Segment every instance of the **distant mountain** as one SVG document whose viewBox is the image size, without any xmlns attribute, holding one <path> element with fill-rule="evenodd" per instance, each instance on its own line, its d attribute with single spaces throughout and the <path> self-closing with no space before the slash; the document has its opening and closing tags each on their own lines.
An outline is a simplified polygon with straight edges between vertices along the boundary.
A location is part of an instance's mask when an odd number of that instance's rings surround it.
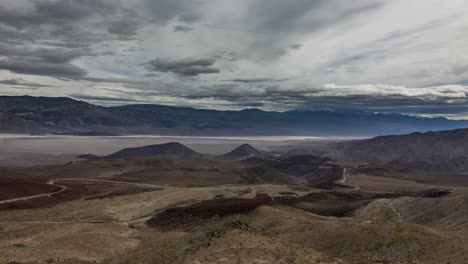
<svg viewBox="0 0 468 264">
<path fill-rule="evenodd" d="M 87 160 L 95 160 L 100 159 L 100 157 L 96 155 L 92 154 L 88 154 L 90 153 L 86 154 L 82 154 L 75 157 L 77 158 Z"/>
<path fill-rule="evenodd" d="M 260 151 L 248 144 L 244 144 L 227 153 L 223 155 L 216 157 L 216 159 L 222 160 L 226 160 L 237 161 L 246 159 L 254 157 L 258 157 L 262 156 L 267 155 L 267 154 Z"/>
<path fill-rule="evenodd" d="M 415 132 L 435 131 L 468 127 L 468 121 L 450 120 L 443 118 L 426 118 L 395 114 L 380 114 L 365 112 L 322 111 L 305 111 L 269 112 L 256 109 L 246 109 L 239 111 L 220 111 L 156 105 L 131 105 L 112 107 L 102 107 L 69 98 L 55 97 L 8 96 L 0 96 L 0 133 L 39 134 L 59 134 L 92 136 L 97 135 L 122 135 L 139 134 L 217 136 L 248 136 L 279 135 L 312 136 L 371 136 L 387 134 L 401 134 Z"/>
<path fill-rule="evenodd" d="M 0 133 L 17 133 L 40 134 L 50 133 L 67 134 L 87 133 L 95 131 L 112 132 L 110 128 L 127 126 L 128 122 L 113 113 L 107 108 L 96 106 L 83 102 L 67 98 L 20 96 L 0 96 Z"/>
<path fill-rule="evenodd" d="M 435 132 L 419 133 L 413 133 L 405 135 L 383 136 L 376 137 L 371 139 L 333 144 L 329 145 L 326 154 L 332 156 L 336 159 L 350 161 L 360 164 L 365 163 L 370 164 L 381 165 L 398 168 L 406 168 L 423 170 L 442 171 L 457 171 L 462 172 L 468 170 L 468 129 L 451 130 Z"/>
<path fill-rule="evenodd" d="M 158 157 L 162 156 L 166 157 L 185 158 L 189 159 L 198 158 L 202 158 L 202 155 L 187 147 L 177 142 L 173 142 L 169 143 L 162 144 L 131 148 L 126 148 L 105 157 L 103 157 L 108 159 L 125 158 L 148 157 Z"/>
</svg>

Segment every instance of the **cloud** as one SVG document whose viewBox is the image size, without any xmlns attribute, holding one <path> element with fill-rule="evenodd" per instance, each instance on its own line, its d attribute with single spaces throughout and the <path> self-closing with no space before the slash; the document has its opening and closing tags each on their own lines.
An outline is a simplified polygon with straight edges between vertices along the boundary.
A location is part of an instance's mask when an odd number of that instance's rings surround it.
<svg viewBox="0 0 468 264">
<path fill-rule="evenodd" d="M 0 5 L 0 23 L 9 26 L 20 29 L 25 29 L 31 27 L 37 28 L 43 25 L 50 25 L 59 26 L 68 24 L 73 22 L 77 22 L 98 15 L 107 15 L 116 11 L 115 7 L 112 3 L 112 1 L 104 0 L 48 0 L 26 1 L 19 1 L 19 3 L 25 3 L 25 5 L 17 8 L 9 8 L 8 0 L 7 3 Z M 11 6 L 15 6 L 13 3 Z"/>
<path fill-rule="evenodd" d="M 180 25 L 176 25 L 174 26 L 173 27 L 173 31 L 176 32 L 182 32 L 186 33 L 192 31 L 193 29 L 193 28 L 185 26 Z"/>
<path fill-rule="evenodd" d="M 270 0 L 261 0 L 257 1 L 252 1 L 246 14 L 244 23 L 248 24 L 256 34 L 253 42 L 248 47 L 249 52 L 249 57 L 261 60 L 272 60 L 287 54 L 287 51 L 283 48 L 288 46 L 291 40 L 295 41 L 305 36 L 339 26 L 343 23 L 349 23 L 363 14 L 376 10 L 384 5 L 384 1 L 362 0 L 355 1 L 337 0 L 296 0 L 292 1 Z"/>
<path fill-rule="evenodd" d="M 303 46 L 303 44 L 292 44 L 288 47 L 293 50 L 298 50 L 302 48 Z"/>
<path fill-rule="evenodd" d="M 219 69 L 214 67 L 215 61 L 214 59 L 203 59 L 185 58 L 183 59 L 174 60 L 168 59 L 158 59 L 152 60 L 144 64 L 149 71 L 160 72 L 170 72 L 180 76 L 197 76 L 201 74 L 207 74 L 220 73 Z"/>
<path fill-rule="evenodd" d="M 61 63 L 50 63 L 45 61 L 35 60 L 17 60 L 5 59 L 0 61 L 0 69 L 8 70 L 15 73 L 24 74 L 37 75 L 50 76 L 59 78 L 72 79 L 80 79 L 84 77 L 87 73 L 85 70 L 71 64 Z"/>
<path fill-rule="evenodd" d="M 203 5 L 201 1 L 170 0 L 169 0 L 144 0 L 144 8 L 143 12 L 147 12 L 147 15 L 151 15 L 151 21 L 155 23 L 165 25 L 168 21 L 172 20 L 176 20 L 187 23 L 193 23 L 201 19 L 201 15 L 199 12 L 200 7 Z"/>
<path fill-rule="evenodd" d="M 106 0 L 44 0 L 32 1 L 28 0 L 14 1 L 8 1 L 4 4 L 0 4 L 0 55 L 0 69 L 7 70 L 13 73 L 22 74 L 47 76 L 55 78 L 74 79 L 81 79 L 86 75 L 87 71 L 71 63 L 85 56 L 91 56 L 106 55 L 102 52 L 92 50 L 91 46 L 104 40 L 107 33 L 100 23 L 106 23 L 113 29 L 110 20 L 114 21 L 114 16 L 120 17 L 127 12 L 122 11 L 116 6 L 114 1 Z M 127 19 L 123 24 L 116 25 L 120 31 L 114 33 L 131 35 L 134 28 L 128 25 Z M 104 21 L 109 18 L 109 22 Z"/>
<path fill-rule="evenodd" d="M 318 87 L 292 86 L 269 82 L 265 85 L 262 81 L 258 82 L 238 82 L 210 85 L 192 85 L 190 81 L 183 82 L 173 81 L 158 81 L 150 83 L 126 83 L 123 88 L 114 87 L 107 89 L 101 89 L 102 94 L 95 90 L 80 95 L 93 96 L 103 96 L 111 98 L 101 101 L 106 104 L 110 101 L 117 102 L 121 98 L 121 103 L 134 102 L 147 102 L 163 103 L 176 101 L 177 105 L 194 106 L 194 102 L 201 102 L 195 106 L 205 108 L 238 109 L 244 107 L 261 107 L 266 110 L 287 110 L 296 109 L 321 110 L 366 111 L 388 113 L 403 113 L 415 115 L 427 115 L 431 116 L 446 115 L 452 117 L 465 116 L 468 112 L 468 86 L 456 85 L 411 88 L 411 87 L 371 84 L 352 86 L 329 84 Z M 93 99 L 99 101 L 98 97 Z M 85 97 L 79 97 L 85 100 Z"/>
<path fill-rule="evenodd" d="M 21 74 L 40 75 L 71 79 L 79 79 L 86 75 L 86 71 L 70 63 L 73 60 L 82 56 L 90 55 L 90 51 L 80 50 L 74 50 L 58 48 L 54 49 L 44 48 L 33 49 L 25 48 L 9 47 L 5 45 L 0 45 L 0 53 L 6 58 L 0 59 L 0 69 L 7 70 L 11 72 Z"/>
<path fill-rule="evenodd" d="M 110 23 L 108 30 L 111 33 L 118 36 L 119 38 L 124 40 L 127 39 L 133 39 L 140 27 L 141 26 L 140 19 L 135 11 L 126 11 L 125 13 Z"/>
<path fill-rule="evenodd" d="M 136 100 L 134 99 L 116 98 L 105 96 L 97 96 L 81 94 L 69 94 L 68 96 L 75 99 L 82 100 L 94 101 L 105 102 L 118 102 L 123 103 L 136 102 L 134 101 L 141 102 L 146 102 L 144 101 Z"/>
<path fill-rule="evenodd" d="M 19 79 L 10 79 L 0 80 L 0 84 L 11 86 L 15 86 L 26 87 L 30 89 L 35 89 L 45 87 L 52 87 L 49 85 L 45 85 L 38 83 L 32 82 L 28 82 L 21 78 L 17 78 Z"/>
<path fill-rule="evenodd" d="M 226 81 L 228 81 L 240 83 L 255 83 L 272 82 L 277 82 L 284 81 L 287 79 L 281 79 L 263 78 L 250 78 L 252 79 L 244 78 L 240 78 L 238 79 L 231 79 Z"/>
<path fill-rule="evenodd" d="M 202 104 L 207 108 L 236 108 L 253 105 L 271 110 L 304 109 L 322 108 L 327 109 L 348 107 L 362 110 L 434 115 L 441 114 L 467 116 L 468 52 L 466 31 L 468 6 L 463 0 L 443 1 L 425 0 L 425 16 L 420 16 L 421 1 L 350 0 L 238 0 L 131 0 L 2 0 L 0 4 L 0 63 L 1 85 L 6 88 L 37 87 L 36 95 L 62 96 L 70 94 L 94 97 L 93 102 L 121 104 L 131 102 L 152 102 L 191 105 Z"/>
</svg>

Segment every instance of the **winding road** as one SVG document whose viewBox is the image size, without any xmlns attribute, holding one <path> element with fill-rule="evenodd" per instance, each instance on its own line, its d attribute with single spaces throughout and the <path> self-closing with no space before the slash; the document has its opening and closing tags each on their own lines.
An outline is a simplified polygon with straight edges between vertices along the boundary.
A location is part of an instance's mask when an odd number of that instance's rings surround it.
<svg viewBox="0 0 468 264">
<path fill-rule="evenodd" d="M 67 182 L 65 181 L 82 182 L 105 183 L 130 186 L 163 189 L 167 189 L 182 190 L 187 188 L 180 187 L 168 186 L 140 183 L 127 182 L 107 180 L 96 179 L 86 178 L 64 178 L 62 179 L 57 179 L 49 180 L 46 184 L 51 185 L 49 186 L 59 187 L 60 189 L 56 191 L 48 193 L 40 194 L 9 199 L 0 201 L 0 205 L 19 201 L 23 201 L 33 199 L 44 197 L 50 197 L 59 193 L 63 192 L 68 189 L 66 186 L 55 184 L 58 182 Z M 214 186 L 200 187 L 192 187 L 193 189 L 202 190 L 215 190 L 220 188 L 235 189 L 241 188 L 245 188 L 247 186 L 243 186 L 227 184 L 225 185 Z M 264 185 L 258 185 L 263 187 L 278 186 L 274 184 L 266 184 Z"/>
<path fill-rule="evenodd" d="M 349 187 L 354 190 L 356 190 L 360 189 L 360 187 L 356 185 L 352 184 L 348 182 L 347 181 L 349 174 L 349 168 L 343 168 L 342 176 L 339 180 L 335 181 L 335 184 L 343 186 Z"/>
<path fill-rule="evenodd" d="M 177 188 L 175 187 L 161 186 L 149 184 L 114 181 L 106 180 L 93 179 L 83 178 L 66 178 L 62 179 L 56 179 L 50 180 L 45 184 L 52 186 L 61 188 L 58 190 L 53 192 L 35 195 L 21 197 L 4 200 L 0 200 L 0 205 L 19 201 L 23 201 L 33 199 L 44 197 L 50 197 L 65 191 L 68 188 L 65 186 L 56 184 L 56 182 L 73 181 L 90 182 L 103 183 L 123 185 L 152 188 Z"/>
<path fill-rule="evenodd" d="M 140 210 L 149 206 L 160 200 L 176 194 L 186 188 L 180 187 L 166 186 L 142 183 L 137 183 L 117 181 L 85 178 L 65 178 L 63 179 L 54 179 L 47 182 L 48 185 L 60 188 L 59 190 L 53 192 L 29 196 L 14 198 L 0 201 L 0 205 L 3 204 L 45 197 L 49 197 L 58 194 L 67 190 L 67 187 L 62 185 L 56 184 L 58 182 L 65 182 L 67 181 L 80 182 L 105 183 L 140 187 L 164 189 L 173 189 L 178 191 L 166 195 L 153 201 L 149 205 L 143 206 Z M 130 219 L 132 220 L 118 221 L 73 221 L 51 222 L 41 222 L 37 221 L 23 222 L 1 222 L 1 224 L 13 224 L 17 223 L 34 224 L 88 224 L 111 223 L 117 222 L 124 223 L 129 223 L 140 219 Z M 339 180 L 335 181 L 335 184 L 351 188 L 348 190 L 357 190 L 361 187 L 347 182 L 349 175 L 349 168 L 343 168 L 342 176 Z M 245 186 L 227 184 L 225 185 L 217 186 L 195 187 L 195 189 L 205 190 L 218 189 L 222 187 L 230 189 L 245 188 Z M 391 210 L 398 219 L 399 222 L 403 221 L 401 215 L 393 204 L 396 200 L 387 200 L 385 203 Z M 322 219 L 328 219 L 331 217 L 322 216 L 310 213 L 315 217 Z M 271 186 L 275 186 L 275 184 L 260 185 L 264 187 Z M 364 209 L 364 212 L 367 208 L 367 205 Z"/>
<path fill-rule="evenodd" d="M 60 189 L 56 191 L 48 193 L 41 194 L 29 196 L 14 198 L 0 201 L 0 205 L 19 201 L 23 201 L 37 198 L 46 197 L 50 197 L 53 195 L 63 192 L 67 189 L 67 187 L 62 185 L 56 185 L 54 180 L 50 180 L 52 181 L 48 181 L 47 184 L 48 185 L 55 187 L 59 187 Z"/>
<path fill-rule="evenodd" d="M 352 184 L 348 182 L 347 181 L 349 174 L 349 168 L 344 168 L 343 171 L 342 178 L 334 182 L 337 184 L 343 186 L 347 186 L 352 187 L 353 190 L 357 190 L 361 188 L 360 187 L 356 185 Z M 394 199 L 390 199 L 385 202 L 385 204 L 393 213 L 397 218 L 397 222 L 402 222 L 402 217 L 398 210 L 397 209 L 393 204 L 396 200 Z M 362 209 L 361 214 L 365 212 L 368 208 L 368 206 L 365 206 L 363 210 Z"/>
</svg>

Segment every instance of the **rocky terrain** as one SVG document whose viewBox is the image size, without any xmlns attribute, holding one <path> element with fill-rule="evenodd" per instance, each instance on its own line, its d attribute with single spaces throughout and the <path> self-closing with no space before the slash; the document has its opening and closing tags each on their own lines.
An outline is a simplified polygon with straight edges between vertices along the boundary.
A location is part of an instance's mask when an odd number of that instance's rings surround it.
<svg viewBox="0 0 468 264">
<path fill-rule="evenodd" d="M 293 155 L 289 152 L 271 159 L 262 156 L 269 153 L 244 145 L 227 153 L 242 153 L 234 159 L 222 160 L 207 156 L 192 155 L 196 152 L 178 143 L 171 143 L 121 150 L 126 155 L 106 156 L 60 165 L 0 168 L 0 180 L 3 187 L 0 205 L 0 263 L 67 263 L 76 264 L 99 263 L 111 264 L 154 263 L 338 263 L 344 264 L 365 263 L 466 263 L 468 256 L 468 228 L 467 221 L 468 181 L 466 177 L 418 175 L 406 170 L 374 167 L 370 166 L 355 168 L 326 157 L 306 154 Z M 247 159 L 237 159 L 244 154 L 255 155 Z"/>
<path fill-rule="evenodd" d="M 407 168 L 428 171 L 451 172 L 466 172 L 468 169 L 468 129 L 457 129 L 437 132 L 415 133 L 405 135 L 385 136 L 381 136 L 370 139 L 350 142 L 332 144 L 327 147 L 325 154 L 340 160 L 349 161 L 358 164 L 367 164 L 385 166 L 393 168 Z"/>
</svg>

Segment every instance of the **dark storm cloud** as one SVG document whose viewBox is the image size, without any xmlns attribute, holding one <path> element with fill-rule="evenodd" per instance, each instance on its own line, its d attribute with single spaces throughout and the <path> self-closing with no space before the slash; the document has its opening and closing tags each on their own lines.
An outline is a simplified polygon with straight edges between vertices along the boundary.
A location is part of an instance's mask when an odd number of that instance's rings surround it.
<svg viewBox="0 0 468 264">
<path fill-rule="evenodd" d="M 334 25 L 352 17 L 375 9 L 380 7 L 386 2 L 379 0 L 360 0 L 351 2 L 347 0 L 294 0 L 290 1 L 276 0 L 259 0 L 252 2 L 249 12 L 258 15 L 249 17 L 250 20 L 255 26 L 257 30 L 277 32 L 288 32 L 293 28 L 296 30 L 304 30 L 308 32 Z"/>
<path fill-rule="evenodd" d="M 254 78 L 250 79 L 235 79 L 225 80 L 227 81 L 241 83 L 253 83 L 270 82 L 278 82 L 288 80 L 286 79 L 281 79 L 263 78 Z"/>
<path fill-rule="evenodd" d="M 433 115 L 446 114 L 452 116 L 468 113 L 468 88 L 451 86 L 447 87 L 436 87 L 418 88 L 411 95 L 412 88 L 399 87 L 397 86 L 385 88 L 369 85 L 363 88 L 355 87 L 338 87 L 341 91 L 331 92 L 331 87 L 303 88 L 292 87 L 288 89 L 279 84 L 267 86 L 263 82 L 272 83 L 267 79 L 240 79 L 239 82 L 233 82 L 209 85 L 193 86 L 191 82 L 161 81 L 142 83 L 128 83 L 125 90 L 116 89 L 106 89 L 112 95 L 108 101 L 117 101 L 117 97 L 129 101 L 147 101 L 153 98 L 165 98 L 166 102 L 192 103 L 197 102 L 208 107 L 218 104 L 224 107 L 280 107 L 280 109 L 336 110 L 363 110 L 386 113 L 402 113 L 418 115 Z M 386 89 L 391 91 L 385 93 L 380 92 Z M 98 97 L 93 99 L 99 101 Z"/>
<path fill-rule="evenodd" d="M 203 59 L 185 58 L 183 59 L 174 60 L 168 59 L 156 59 L 148 62 L 144 64 L 149 71 L 160 72 L 170 72 L 176 74 L 180 76 L 197 76 L 201 74 L 208 74 L 219 73 L 220 71 L 219 69 L 214 67 L 215 61 L 214 59 Z"/>
<path fill-rule="evenodd" d="M 43 17 L 36 13 L 35 10 L 21 9 L 23 10 L 11 10 L 4 6 L 0 5 L 0 24 L 16 28 L 18 29 L 31 26 L 32 25 L 39 25 L 44 23 L 47 17 Z"/>
<path fill-rule="evenodd" d="M 91 45 L 110 39 L 111 34 L 116 35 L 120 39 L 129 39 L 136 34 L 139 24 L 135 20 L 134 12 L 120 8 L 116 1 L 106 0 L 39 0 L 37 1 L 22 1 L 24 6 L 8 5 L 0 5 L 0 46 L 0 69 L 7 70 L 13 73 L 48 76 L 56 78 L 75 79 L 81 79 L 87 74 L 86 70 L 72 64 L 72 61 L 85 56 L 95 56 L 112 55 L 113 53 L 93 51 Z M 95 23 L 92 27 L 90 23 Z"/>
<path fill-rule="evenodd" d="M 139 27 L 139 22 L 135 21 L 125 20 L 121 20 L 119 21 L 113 22 L 109 27 L 108 31 L 113 34 L 117 35 L 119 38 L 124 39 L 133 39 L 133 36 L 135 36 Z"/>
<path fill-rule="evenodd" d="M 22 74 L 39 75 L 70 79 L 80 79 L 86 75 L 86 71 L 72 64 L 71 61 L 82 56 L 88 56 L 92 54 L 91 52 L 83 49 L 81 50 L 74 50 L 59 48 L 52 49 L 48 48 L 47 49 L 43 48 L 36 49 L 12 47 L 4 45 L 0 45 L 0 56 L 6 57 L 0 60 L 0 69 L 9 71 L 15 73 Z"/>
<path fill-rule="evenodd" d="M 116 11 L 116 6 L 113 1 L 109 0 L 39 0 L 35 2 L 36 6 L 37 14 L 48 19 L 69 20 L 80 20 L 89 17 L 93 15 L 98 14 L 102 15 L 111 13 Z"/>
<path fill-rule="evenodd" d="M 86 52 L 85 50 L 77 50 L 57 49 L 38 49 L 30 52 L 31 57 L 36 57 L 40 58 L 44 61 L 50 63 L 67 63 L 79 57 L 87 55 L 90 55 L 90 52 Z"/>
<path fill-rule="evenodd" d="M 109 32 L 116 35 L 122 39 L 132 39 L 137 33 L 141 26 L 140 19 L 135 11 L 127 10 L 117 19 L 111 22 L 108 29 Z"/>
<path fill-rule="evenodd" d="M 0 24 L 2 24 L 21 29 L 29 27 L 37 27 L 46 24 L 56 25 L 58 26 L 62 23 L 66 23 L 79 21 L 94 15 L 104 15 L 115 11 L 112 1 L 104 0 L 57 0 L 53 1 L 49 0 L 39 0 L 35 1 L 29 1 L 30 5 L 24 8 L 9 9 L 6 5 L 0 6 Z"/>
<path fill-rule="evenodd" d="M 196 10 L 204 3 L 201 1 L 171 0 L 144 0 L 145 4 L 145 9 L 141 11 L 146 13 L 150 18 L 152 22 L 159 24 L 165 24 L 172 19 L 176 19 L 182 22 L 189 23 L 193 23 L 199 20 L 202 16 Z"/>
<path fill-rule="evenodd" d="M 10 27 L 4 25 L 0 25 L 0 43 L 3 43 L 9 45 L 20 45 L 25 42 L 28 41 L 33 41 L 35 38 L 35 34 L 28 32 L 19 31 Z"/>
<path fill-rule="evenodd" d="M 256 40 L 248 47 L 250 58 L 260 60 L 273 60 L 288 53 L 283 47 L 290 45 L 288 42 L 295 39 L 302 38 L 305 34 L 309 34 L 332 27 L 350 20 L 364 13 L 374 10 L 383 6 L 385 2 L 381 0 L 361 0 L 357 1 L 337 0 L 295 0 L 291 1 L 275 0 L 258 0 L 251 3 L 249 10 L 249 15 L 245 23 L 249 25 L 256 34 Z M 294 46 L 295 50 L 301 47 Z"/>
<path fill-rule="evenodd" d="M 82 80 L 85 81 L 97 83 L 107 83 L 126 84 L 141 84 L 148 85 L 152 83 L 149 81 L 141 80 L 137 79 L 119 78 L 109 78 L 89 77 L 83 77 Z"/>
<path fill-rule="evenodd" d="M 182 32 L 186 33 L 192 31 L 193 29 L 193 28 L 185 26 L 180 25 L 176 25 L 174 26 L 173 27 L 173 31 L 176 32 Z"/>
<path fill-rule="evenodd" d="M 40 75 L 68 79 L 80 79 L 84 77 L 87 72 L 83 69 L 71 64 L 63 63 L 52 63 L 44 61 L 38 60 L 22 60 L 2 59 L 0 62 L 0 69 L 8 70 L 9 71 L 20 74 Z"/>
<path fill-rule="evenodd" d="M 32 59 L 41 60 L 45 62 L 52 63 L 66 63 L 72 61 L 72 60 L 82 56 L 91 55 L 91 51 L 83 49 L 78 50 L 78 49 L 51 48 L 41 48 L 35 49 L 19 47 L 4 45 L 0 44 L 0 56 L 2 56 L 14 59 Z"/>
<path fill-rule="evenodd" d="M 298 50 L 302 48 L 303 46 L 303 44 L 291 44 L 290 47 L 290 49 L 294 50 Z"/>
<path fill-rule="evenodd" d="M 468 113 L 468 96 L 460 95 L 459 99 L 454 97 L 452 88 L 433 88 L 438 90 L 437 95 L 433 94 L 430 87 L 427 88 L 427 94 L 422 94 L 418 96 L 405 95 L 405 90 L 411 90 L 411 88 L 401 88 L 401 93 L 397 91 L 387 94 L 380 94 L 377 92 L 369 92 L 369 94 L 342 94 L 330 95 L 328 87 L 310 89 L 304 88 L 287 89 L 277 86 L 264 87 L 241 83 L 237 84 L 230 84 L 195 87 L 189 89 L 175 85 L 164 85 L 165 89 L 162 88 L 155 91 L 128 92 L 133 96 L 149 96 L 164 95 L 177 98 L 198 99 L 198 100 L 208 98 L 230 102 L 230 105 L 241 104 L 246 106 L 257 102 L 261 102 L 265 105 L 272 104 L 280 106 L 287 109 L 307 109 L 311 110 L 318 109 L 337 109 L 364 110 L 386 113 L 403 113 L 420 115 L 447 114 L 453 115 L 463 113 Z M 468 89 L 466 89 L 466 94 L 468 95 Z"/>
<path fill-rule="evenodd" d="M 399 1 L 371 0 L 248 0 L 242 1 L 214 0 L 0 0 L 0 68 L 8 79 L 0 81 L 3 87 L 42 87 L 39 81 L 50 82 L 48 78 L 25 77 L 28 81 L 17 79 L 17 74 L 46 76 L 62 80 L 74 80 L 60 88 L 39 90 L 46 95 L 58 95 L 71 94 L 77 98 L 99 102 L 121 103 L 158 101 L 173 104 L 187 102 L 220 105 L 290 109 L 335 109 L 346 105 L 351 109 L 365 109 L 378 112 L 402 112 L 415 114 L 468 113 L 468 92 L 463 94 L 463 87 L 439 88 L 444 84 L 468 85 L 468 77 L 462 31 L 454 25 L 465 24 L 466 19 L 448 21 L 442 15 L 453 18 L 452 12 L 427 12 L 427 18 L 406 12 L 405 5 Z M 377 83 L 406 85 L 408 87 L 392 87 L 390 92 Z M 344 87 L 327 87 L 327 83 L 355 84 Z M 90 94 L 77 94 L 73 87 L 78 87 Z M 398 21 L 398 16 L 411 17 L 409 21 Z M 457 57 L 443 51 L 454 49 Z M 147 69 L 139 72 L 135 65 Z M 437 60 L 446 55 L 446 60 Z"/>
<path fill-rule="evenodd" d="M 30 82 L 28 82 L 20 78 L 16 79 L 12 79 L 0 80 L 0 84 L 11 86 L 15 86 L 28 87 L 31 89 L 33 89 L 45 87 L 52 87 L 48 85 L 43 85 L 38 83 Z"/>
</svg>

